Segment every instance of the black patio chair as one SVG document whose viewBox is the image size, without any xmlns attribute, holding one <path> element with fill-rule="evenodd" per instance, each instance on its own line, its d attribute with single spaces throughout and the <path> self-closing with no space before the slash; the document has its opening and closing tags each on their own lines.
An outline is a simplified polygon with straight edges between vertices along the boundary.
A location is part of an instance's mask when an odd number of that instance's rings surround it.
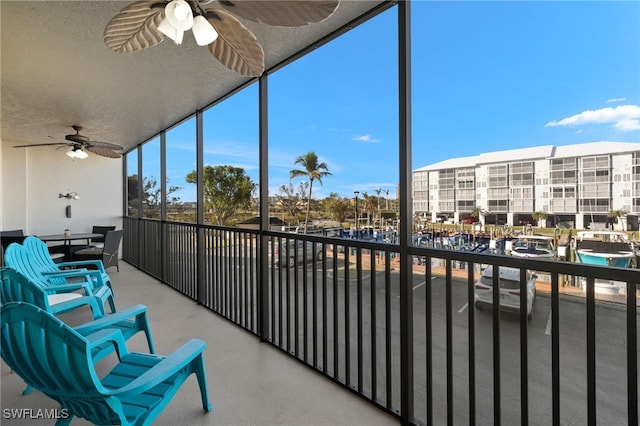
<svg viewBox="0 0 640 426">
<path fill-rule="evenodd" d="M 24 231 L 21 229 L 18 230 L 0 231 L 0 243 L 2 250 L 2 254 L 1 259 L 0 266 L 4 266 L 4 254 L 7 248 L 10 244 L 15 243 L 21 244 L 25 238 Z"/>
<path fill-rule="evenodd" d="M 115 266 L 119 272 L 118 258 L 120 242 L 124 231 L 122 230 L 115 230 L 113 231 L 107 231 L 104 244 L 104 247 L 91 247 L 75 251 L 73 254 L 74 260 L 102 260 L 105 269 Z"/>
<path fill-rule="evenodd" d="M 112 231 L 116 229 L 116 226 L 96 226 L 94 225 L 91 232 L 95 234 L 102 234 L 102 237 L 92 238 L 90 245 L 92 247 L 97 247 L 101 248 L 104 247 L 105 238 L 108 231 Z"/>
</svg>

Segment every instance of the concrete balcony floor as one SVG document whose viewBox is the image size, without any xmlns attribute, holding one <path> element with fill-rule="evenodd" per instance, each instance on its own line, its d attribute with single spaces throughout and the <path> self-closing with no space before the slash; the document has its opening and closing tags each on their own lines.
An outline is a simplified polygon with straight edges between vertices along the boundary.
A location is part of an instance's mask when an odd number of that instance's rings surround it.
<svg viewBox="0 0 640 426">
<path fill-rule="evenodd" d="M 202 411 L 199 392 L 195 376 L 190 377 L 154 424 L 163 425 L 398 425 L 399 421 L 334 383 L 249 333 L 124 262 L 120 262 L 120 273 L 114 267 L 109 270 L 113 283 L 117 307 L 121 309 L 140 303 L 146 305 L 157 353 L 168 354 L 194 336 L 207 342 L 205 356 L 209 389 L 213 409 L 209 414 Z M 49 409 L 58 407 L 55 402 L 36 390 L 27 396 L 20 395 L 25 385 L 2 361 L 1 401 L 3 425 L 54 424 L 52 419 L 12 419 L 6 409 L 30 409 L 35 418 L 38 409 Z M 65 321 L 72 325 L 90 320 L 89 309 L 60 316 Z M 148 351 L 143 334 L 139 333 L 127 343 L 131 351 Z M 106 372 L 116 360 L 112 354 L 97 365 L 98 373 Z M 72 425 L 89 424 L 83 419 L 73 418 Z"/>
</svg>

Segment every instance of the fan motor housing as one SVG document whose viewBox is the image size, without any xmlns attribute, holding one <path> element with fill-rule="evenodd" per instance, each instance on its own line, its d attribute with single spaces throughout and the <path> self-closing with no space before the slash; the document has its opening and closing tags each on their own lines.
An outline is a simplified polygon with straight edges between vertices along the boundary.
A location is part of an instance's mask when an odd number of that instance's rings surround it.
<svg viewBox="0 0 640 426">
<path fill-rule="evenodd" d="M 71 135 L 67 135 L 65 136 L 65 140 L 73 142 L 88 142 L 89 140 L 89 138 L 83 135 L 77 134 L 73 134 Z"/>
</svg>

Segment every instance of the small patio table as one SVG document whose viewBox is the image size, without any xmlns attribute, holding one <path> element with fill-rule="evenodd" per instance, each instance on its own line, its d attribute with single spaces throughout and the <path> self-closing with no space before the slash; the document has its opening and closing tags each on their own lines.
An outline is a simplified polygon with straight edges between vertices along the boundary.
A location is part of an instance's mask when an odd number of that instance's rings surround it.
<svg viewBox="0 0 640 426">
<path fill-rule="evenodd" d="M 96 233 L 73 233 L 69 234 L 56 234 L 37 236 L 41 241 L 47 242 L 64 241 L 64 261 L 71 261 L 72 254 L 71 249 L 72 247 L 71 242 L 77 240 L 87 240 L 87 245 L 91 244 L 90 243 L 91 239 L 96 238 L 102 237 L 104 234 Z"/>
</svg>

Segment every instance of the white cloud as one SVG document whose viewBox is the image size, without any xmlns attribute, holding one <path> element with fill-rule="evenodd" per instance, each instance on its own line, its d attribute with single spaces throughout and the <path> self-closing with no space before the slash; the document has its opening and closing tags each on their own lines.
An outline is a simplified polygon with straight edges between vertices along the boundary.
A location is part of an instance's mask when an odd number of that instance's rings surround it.
<svg viewBox="0 0 640 426">
<path fill-rule="evenodd" d="M 626 99 L 626 97 L 621 97 L 623 98 L 615 98 L 607 100 L 606 103 L 624 102 Z"/>
<path fill-rule="evenodd" d="M 569 117 L 548 122 L 544 127 L 567 126 L 575 126 L 594 123 L 603 124 L 611 124 L 616 129 L 622 131 L 627 131 L 640 130 L 640 106 L 636 105 L 619 105 L 621 106 L 603 108 L 595 110 L 587 110 Z"/>
<path fill-rule="evenodd" d="M 629 119 L 625 120 L 622 120 L 614 124 L 614 128 L 615 128 L 621 131 L 627 131 L 640 130 L 640 120 L 638 119 Z"/>
<path fill-rule="evenodd" d="M 352 137 L 352 140 L 368 143 L 376 143 L 380 142 L 380 140 L 372 137 L 371 135 L 367 134 L 365 135 L 361 135 Z"/>
</svg>

